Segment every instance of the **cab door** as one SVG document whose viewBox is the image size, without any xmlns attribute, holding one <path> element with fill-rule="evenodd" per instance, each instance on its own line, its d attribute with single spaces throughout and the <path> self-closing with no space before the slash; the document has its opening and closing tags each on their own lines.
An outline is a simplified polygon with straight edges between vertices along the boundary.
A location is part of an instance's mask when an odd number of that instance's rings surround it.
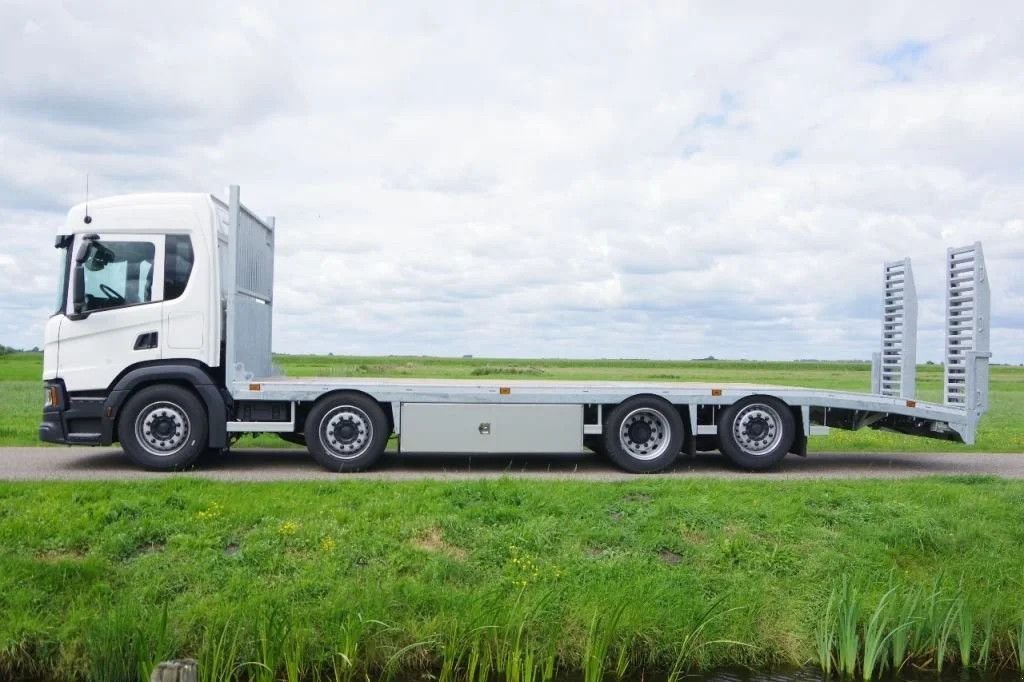
<svg viewBox="0 0 1024 682">
<path fill-rule="evenodd" d="M 164 278 L 164 235 L 101 234 L 75 237 L 72 253 L 71 280 L 68 287 L 67 314 L 59 329 L 58 375 L 63 378 L 68 391 L 98 390 L 107 388 L 126 367 L 142 362 L 161 359 L 162 350 L 161 325 Z M 78 254 L 86 255 L 80 277 L 75 274 L 75 259 Z M 76 291 L 83 286 L 82 309 L 75 311 Z"/>
</svg>

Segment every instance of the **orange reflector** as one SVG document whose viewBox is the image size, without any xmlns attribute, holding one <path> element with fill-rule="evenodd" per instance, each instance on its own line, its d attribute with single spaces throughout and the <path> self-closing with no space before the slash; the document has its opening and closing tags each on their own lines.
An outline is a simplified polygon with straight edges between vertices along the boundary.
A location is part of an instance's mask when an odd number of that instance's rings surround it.
<svg viewBox="0 0 1024 682">
<path fill-rule="evenodd" d="M 722 389 L 711 389 L 711 395 L 714 396 L 721 396 L 722 394 Z"/>
<path fill-rule="evenodd" d="M 905 405 L 909 408 L 915 408 L 917 404 L 915 400 L 907 400 Z"/>
<path fill-rule="evenodd" d="M 500 387 L 498 392 L 502 395 L 509 395 L 511 391 L 510 387 Z"/>
<path fill-rule="evenodd" d="M 112 418 L 113 416 L 113 408 L 109 406 L 106 409 L 106 417 L 108 418 Z"/>
<path fill-rule="evenodd" d="M 250 383 L 249 386 L 249 390 L 252 391 L 257 392 L 261 391 L 261 384 L 257 383 Z"/>
</svg>

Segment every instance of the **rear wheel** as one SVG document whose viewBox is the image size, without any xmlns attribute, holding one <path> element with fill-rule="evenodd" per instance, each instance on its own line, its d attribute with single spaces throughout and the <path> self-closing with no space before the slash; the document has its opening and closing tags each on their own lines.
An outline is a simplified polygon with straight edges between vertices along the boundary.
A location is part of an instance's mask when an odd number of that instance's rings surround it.
<svg viewBox="0 0 1024 682">
<path fill-rule="evenodd" d="M 325 397 L 318 402 L 308 414 L 305 424 L 305 440 L 310 453 L 321 465 L 330 470 L 341 472 L 361 471 L 374 465 L 385 450 L 390 434 L 390 428 L 386 414 L 377 402 L 365 395 L 353 393 L 344 393 Z"/>
<path fill-rule="evenodd" d="M 749 396 L 722 410 L 718 425 L 718 435 L 722 452 L 738 467 L 749 470 L 758 471 L 770 468 L 782 460 L 792 446 L 795 436 L 795 419 L 789 407 L 780 400 L 769 396 Z"/>
<path fill-rule="evenodd" d="M 133 461 L 146 468 L 156 470 L 178 470 L 191 465 L 207 448 L 208 425 L 205 409 L 200 399 L 187 389 L 172 385 L 157 385 L 143 388 L 129 398 L 122 409 L 118 425 L 118 435 L 121 446 Z"/>
<path fill-rule="evenodd" d="M 608 457 L 622 469 L 635 473 L 648 473 L 663 470 L 674 462 L 681 451 L 685 436 L 683 420 L 675 407 L 663 399 L 655 396 L 638 396 L 625 400 L 611 411 L 604 426 L 604 444 Z"/>
</svg>

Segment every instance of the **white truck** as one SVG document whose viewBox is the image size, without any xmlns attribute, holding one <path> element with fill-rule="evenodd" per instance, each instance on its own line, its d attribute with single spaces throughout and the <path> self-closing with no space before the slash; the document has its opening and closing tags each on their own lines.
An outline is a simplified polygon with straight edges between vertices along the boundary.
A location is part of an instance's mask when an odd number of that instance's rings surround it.
<svg viewBox="0 0 1024 682">
<path fill-rule="evenodd" d="M 864 427 L 971 443 L 987 406 L 989 291 L 980 244 L 946 251 L 947 305 L 944 402 L 940 404 L 915 400 L 916 296 L 909 260 L 884 264 L 882 350 L 874 356 L 872 393 L 737 384 L 307 378 L 276 376 L 271 363 L 275 219 L 262 219 L 240 203 L 238 186 L 231 186 L 227 203 L 209 194 L 145 194 L 114 197 L 74 206 L 54 243 L 60 254 L 58 297 L 45 331 L 44 371 L 45 404 L 39 434 L 45 442 L 103 446 L 117 442 L 135 463 L 154 470 L 188 468 L 204 450 L 226 450 L 241 434 L 270 432 L 306 445 L 315 460 L 331 471 L 362 471 L 380 460 L 393 433 L 405 453 L 579 453 L 592 448 L 629 472 L 655 472 L 670 466 L 679 454 L 718 449 L 738 467 L 759 471 L 773 466 L 788 453 L 806 454 L 808 437 L 828 432 L 829 427 L 855 430 Z"/>
</svg>

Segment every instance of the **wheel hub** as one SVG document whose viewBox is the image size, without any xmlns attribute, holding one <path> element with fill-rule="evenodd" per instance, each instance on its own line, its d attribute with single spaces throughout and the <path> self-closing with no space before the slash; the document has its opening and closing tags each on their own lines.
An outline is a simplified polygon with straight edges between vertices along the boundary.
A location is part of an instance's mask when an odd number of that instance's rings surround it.
<svg viewBox="0 0 1024 682">
<path fill-rule="evenodd" d="M 643 444 L 651 438 L 652 430 L 649 424 L 643 421 L 636 421 L 629 427 L 629 437 L 635 444 Z"/>
<path fill-rule="evenodd" d="M 173 435 L 175 431 L 175 425 L 173 419 L 162 416 L 154 420 L 151 431 L 157 438 L 166 439 Z"/>
<path fill-rule="evenodd" d="M 671 427 L 666 417 L 659 411 L 652 408 L 640 408 L 630 413 L 623 419 L 619 431 L 619 443 L 626 454 L 635 459 L 642 460 L 651 460 L 662 456 L 668 448 L 671 438 Z"/>
<path fill-rule="evenodd" d="M 766 454 L 774 450 L 781 440 L 783 434 L 781 426 L 782 420 L 778 412 L 771 405 L 755 403 L 746 406 L 737 414 L 733 422 L 733 433 L 737 445 L 747 454 L 758 455 Z"/>
<path fill-rule="evenodd" d="M 349 443 L 358 438 L 359 432 L 359 427 L 352 419 L 345 417 L 335 428 L 334 435 L 337 440 L 343 443 Z"/>
<path fill-rule="evenodd" d="M 346 460 L 355 458 L 365 453 L 369 447 L 373 437 L 373 427 L 370 418 L 362 409 L 349 405 L 338 407 L 327 413 L 321 421 L 321 441 L 329 454 L 336 458 Z"/>
<path fill-rule="evenodd" d="M 140 411 L 136 420 L 135 429 L 138 442 L 149 453 L 158 456 L 165 456 L 174 454 L 186 445 L 191 434 L 190 421 L 183 407 L 168 401 L 160 401 L 149 405 Z"/>
<path fill-rule="evenodd" d="M 749 420 L 746 426 L 747 436 L 754 440 L 762 440 L 771 428 L 767 421 L 760 415 Z"/>
</svg>

